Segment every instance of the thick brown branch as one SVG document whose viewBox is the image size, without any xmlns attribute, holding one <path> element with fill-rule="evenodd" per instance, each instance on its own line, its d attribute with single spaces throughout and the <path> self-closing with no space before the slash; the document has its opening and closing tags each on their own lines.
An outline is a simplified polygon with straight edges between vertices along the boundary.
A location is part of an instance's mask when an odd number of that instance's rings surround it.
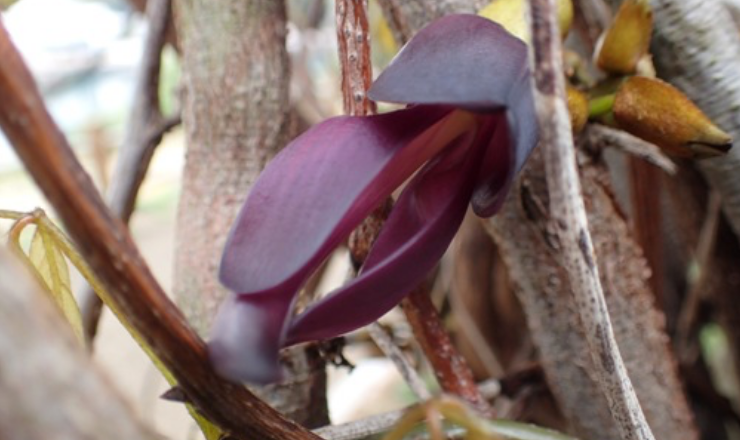
<svg viewBox="0 0 740 440">
<path fill-rule="evenodd" d="M 256 438 L 316 439 L 314 435 L 282 416 L 241 386 L 227 382 L 215 373 L 209 361 L 205 344 L 188 325 L 176 306 L 169 300 L 147 267 L 125 226 L 110 212 L 47 111 L 28 70 L 4 28 L 0 26 L 0 94 L 4 98 L 0 110 L 0 124 L 32 176 L 56 210 L 83 255 L 109 291 L 113 304 L 142 337 L 173 375 L 189 399 L 211 421 L 240 438 Z"/>
<path fill-rule="evenodd" d="M 602 391 L 609 402 L 611 412 L 625 440 L 650 440 L 654 438 L 633 388 L 617 345 L 607 309 L 585 210 L 577 169 L 569 115 L 565 99 L 565 85 L 561 69 L 562 51 L 558 30 L 554 0 L 531 0 L 532 28 L 534 55 L 535 86 L 540 135 L 550 199 L 549 210 L 557 226 L 554 232 L 562 247 L 562 259 L 572 286 L 576 304 L 586 332 L 586 336 Z"/>
<path fill-rule="evenodd" d="M 37 440 L 48 439 L 70 440 L 77 439 L 99 439 L 122 440 L 126 439 L 159 440 L 159 436 L 137 419 L 130 407 L 113 389 L 86 354 L 57 309 L 34 281 L 25 267 L 13 260 L 5 250 L 0 250 L 0 394 L 5 397 L 0 400 L 0 432 L 4 438 Z"/>
</svg>

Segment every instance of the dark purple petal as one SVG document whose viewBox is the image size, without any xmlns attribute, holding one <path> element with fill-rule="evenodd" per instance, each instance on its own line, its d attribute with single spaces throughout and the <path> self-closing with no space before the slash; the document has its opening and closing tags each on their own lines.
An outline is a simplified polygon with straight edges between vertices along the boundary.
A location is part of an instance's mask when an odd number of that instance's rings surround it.
<svg viewBox="0 0 740 440">
<path fill-rule="evenodd" d="M 369 95 L 373 100 L 412 104 L 448 104 L 483 112 L 506 109 L 512 147 L 510 151 L 498 150 L 489 152 L 488 169 L 477 187 L 472 203 L 474 211 L 480 216 L 489 216 L 496 212 L 505 198 L 506 190 L 537 142 L 537 125 L 531 85 L 527 46 L 496 23 L 476 15 L 451 15 L 436 21 L 419 32 L 401 51 L 371 87 Z M 504 143 L 496 142 L 500 149 Z"/>
<path fill-rule="evenodd" d="M 221 375 L 236 381 L 262 383 L 274 382 L 280 379 L 280 369 L 278 355 L 281 344 L 285 318 L 291 305 L 291 301 L 284 301 L 279 295 L 259 294 L 245 296 L 232 293 L 221 305 L 213 326 L 209 343 L 209 355 L 212 362 Z"/>
<path fill-rule="evenodd" d="M 506 113 L 507 124 L 497 131 L 488 150 L 482 170 L 482 174 L 471 201 L 472 208 L 476 214 L 482 217 L 489 217 L 496 213 L 502 206 L 513 180 L 520 171 L 529 155 L 538 142 L 538 126 L 530 81 L 527 77 L 514 86 L 514 95 L 518 96 L 518 100 L 514 105 L 510 105 Z"/>
<path fill-rule="evenodd" d="M 245 294 L 272 291 L 287 292 L 291 297 L 308 275 L 349 232 L 382 200 L 424 163 L 447 144 L 440 140 L 453 123 L 449 108 L 419 106 L 413 108 L 371 117 L 341 117 L 328 120 L 312 128 L 290 144 L 271 162 L 260 176 L 241 211 L 227 241 L 220 269 L 220 277 L 223 284 L 236 293 Z"/>
<path fill-rule="evenodd" d="M 295 319 L 290 327 L 286 341 L 288 345 L 310 340 L 330 338 L 352 330 L 376 320 L 399 302 L 412 288 L 416 287 L 442 256 L 462 221 L 475 183 L 483 152 L 481 140 L 490 135 L 490 124 L 483 126 L 488 133 L 475 139 L 472 132 L 451 146 L 441 157 L 430 163 L 420 172 L 403 192 L 370 253 L 361 274 L 347 285 L 316 303 Z"/>
<path fill-rule="evenodd" d="M 281 343 L 293 298 L 305 280 L 321 262 L 376 206 L 425 162 L 477 123 L 474 115 L 439 106 L 420 106 L 378 116 L 359 118 L 344 117 L 331 119 L 311 129 L 292 143 L 270 163 L 258 180 L 244 205 L 227 242 L 220 269 L 221 282 L 237 295 L 222 306 L 214 324 L 210 351 L 216 365 L 228 378 L 249 381 L 263 381 L 277 377 L 277 350 Z"/>
</svg>

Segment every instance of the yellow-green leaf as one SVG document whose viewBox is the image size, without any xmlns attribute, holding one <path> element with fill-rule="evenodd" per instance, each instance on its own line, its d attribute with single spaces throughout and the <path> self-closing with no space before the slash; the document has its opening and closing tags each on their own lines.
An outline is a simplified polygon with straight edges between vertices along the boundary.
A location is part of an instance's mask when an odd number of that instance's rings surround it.
<svg viewBox="0 0 740 440">
<path fill-rule="evenodd" d="M 80 341 L 84 341 L 82 320 L 80 310 L 72 292 L 69 270 L 66 259 L 52 237 L 41 227 L 37 227 L 32 239 L 28 257 L 44 283 L 47 290 L 61 310 Z"/>
</svg>

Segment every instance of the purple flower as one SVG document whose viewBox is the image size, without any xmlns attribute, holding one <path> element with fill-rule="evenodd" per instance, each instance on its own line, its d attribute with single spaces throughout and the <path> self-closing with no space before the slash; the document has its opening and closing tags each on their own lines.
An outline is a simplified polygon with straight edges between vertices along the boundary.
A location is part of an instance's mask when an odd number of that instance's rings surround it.
<svg viewBox="0 0 740 440">
<path fill-rule="evenodd" d="M 279 379 L 278 350 L 292 344 L 338 336 L 374 321 L 398 303 L 437 264 L 456 232 L 470 203 L 478 216 L 492 216 L 499 208 L 514 177 L 538 140 L 526 46 L 497 24 L 475 15 L 454 15 L 440 19 L 419 32 L 374 83 L 368 95 L 375 100 L 409 104 L 407 109 L 370 117 L 335 117 L 315 126 L 288 145 L 266 168 L 253 188 L 231 232 L 219 271 L 222 283 L 233 292 L 220 307 L 209 346 L 212 361 L 222 374 L 234 380 L 264 383 Z M 357 278 L 319 301 L 298 316 L 292 316 L 292 304 L 301 286 L 322 262 L 373 209 L 411 176 Z"/>
</svg>

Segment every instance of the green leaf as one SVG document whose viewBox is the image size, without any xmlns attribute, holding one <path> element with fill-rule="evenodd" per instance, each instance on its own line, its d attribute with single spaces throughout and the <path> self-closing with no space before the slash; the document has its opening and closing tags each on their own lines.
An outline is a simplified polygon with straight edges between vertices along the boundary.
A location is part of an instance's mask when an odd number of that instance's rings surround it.
<svg viewBox="0 0 740 440">
<path fill-rule="evenodd" d="M 80 310 L 72 291 L 69 270 L 66 259 L 53 238 L 43 227 L 37 227 L 32 239 L 28 256 L 30 261 L 44 283 L 47 290 L 63 313 L 79 340 L 84 343 L 83 325 Z"/>
</svg>

